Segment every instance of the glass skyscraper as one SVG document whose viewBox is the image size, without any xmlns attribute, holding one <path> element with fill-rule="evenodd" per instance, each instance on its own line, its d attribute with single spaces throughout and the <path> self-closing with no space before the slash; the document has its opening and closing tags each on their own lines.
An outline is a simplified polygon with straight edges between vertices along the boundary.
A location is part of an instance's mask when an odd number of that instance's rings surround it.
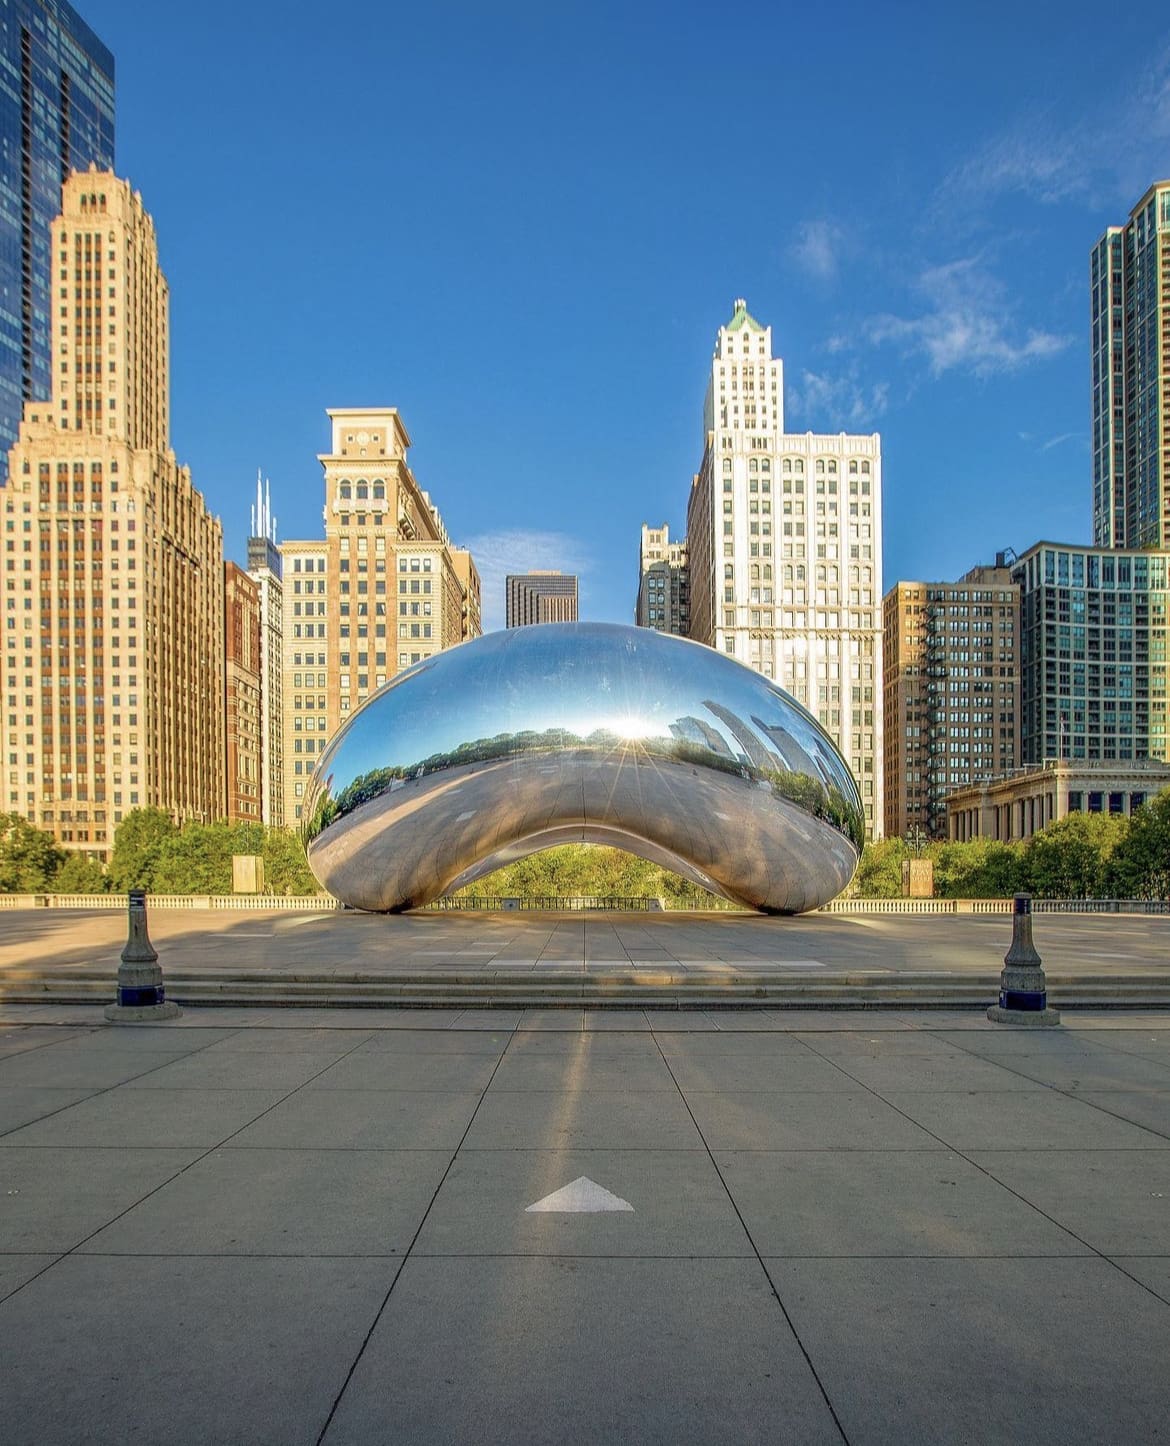
<svg viewBox="0 0 1170 1446">
<path fill-rule="evenodd" d="M 1170 548 L 1170 180 L 1153 185 L 1138 203 L 1124 227 L 1110 227 L 1091 253 L 1093 464 L 1093 532 L 1096 546 L 1122 548 Z"/>
<path fill-rule="evenodd" d="M 0 0 L 0 369 L 0 483 L 7 478 L 7 452 L 16 438 L 24 399 L 47 400 L 51 393 L 50 338 L 52 292 L 50 224 L 61 210 L 61 184 L 71 170 L 114 167 L 114 61 L 111 53 L 65 0 Z"/>
</svg>

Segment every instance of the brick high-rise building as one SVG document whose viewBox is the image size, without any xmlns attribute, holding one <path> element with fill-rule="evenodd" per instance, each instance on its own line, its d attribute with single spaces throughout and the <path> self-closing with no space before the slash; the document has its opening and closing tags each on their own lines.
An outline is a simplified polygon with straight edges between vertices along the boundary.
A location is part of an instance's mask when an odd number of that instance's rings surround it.
<svg viewBox="0 0 1170 1446">
<path fill-rule="evenodd" d="M 325 539 L 281 543 L 284 597 L 283 677 L 285 825 L 299 823 L 306 784 L 330 736 L 362 701 L 400 670 L 479 633 L 479 578 L 471 559 L 452 547 L 437 507 L 415 479 L 405 459 L 411 440 L 395 408 L 330 409 L 332 451 L 320 456 L 325 484 Z"/>
<path fill-rule="evenodd" d="M 259 590 L 252 578 L 234 562 L 225 562 L 225 722 L 227 817 L 230 822 L 262 822 L 263 731 L 262 704 L 261 612 Z"/>
<path fill-rule="evenodd" d="M 1002 557 L 994 567 L 974 567 L 958 583 L 898 582 L 884 597 L 884 775 L 885 833 L 904 838 L 917 827 L 930 839 L 947 837 L 947 796 L 953 789 L 1018 766 L 1020 755 L 1020 594 Z"/>
<path fill-rule="evenodd" d="M 16 439 L 24 401 L 47 402 L 54 392 L 50 364 L 51 321 L 57 310 L 58 269 L 50 249 L 50 228 L 61 209 L 62 185 L 73 170 L 114 168 L 115 105 L 113 56 L 66 0 L 0 0 L 0 54 L 5 82 L 0 87 L 0 455 L 0 484 L 4 479 L 8 451 Z"/>
<path fill-rule="evenodd" d="M 124 813 L 137 806 L 158 805 L 178 819 L 210 820 L 224 815 L 224 592 L 222 530 L 169 448 L 168 289 L 159 266 L 154 226 L 137 193 L 112 173 L 93 170 L 69 177 L 51 234 L 56 298 L 52 311 L 53 397 L 49 403 L 26 403 L 18 440 L 11 450 L 3 510 L 11 548 L 4 561 L 8 629 L 0 664 L 4 704 L 0 754 L 5 759 L 4 804 L 55 834 L 66 847 L 104 858 Z"/>
<path fill-rule="evenodd" d="M 705 398 L 703 458 L 691 488 L 687 524 L 690 582 L 690 636 L 729 655 L 774 680 L 814 713 L 835 741 L 858 781 L 870 836 L 880 835 L 883 823 L 881 566 L 882 518 L 881 437 L 785 433 L 782 362 L 772 354 L 771 328 L 762 326 L 738 298 L 730 321 L 719 329 Z"/>
<path fill-rule="evenodd" d="M 506 628 L 553 622 L 572 622 L 578 619 L 578 580 L 576 576 L 553 570 L 535 570 L 528 573 L 508 575 L 506 579 Z"/>
</svg>

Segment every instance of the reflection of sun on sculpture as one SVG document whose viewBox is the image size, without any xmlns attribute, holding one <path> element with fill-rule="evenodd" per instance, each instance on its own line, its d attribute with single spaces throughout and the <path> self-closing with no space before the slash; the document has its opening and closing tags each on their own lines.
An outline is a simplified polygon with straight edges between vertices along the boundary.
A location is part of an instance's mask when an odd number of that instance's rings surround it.
<svg viewBox="0 0 1170 1446">
<path fill-rule="evenodd" d="M 853 875 L 864 835 L 858 788 L 831 740 L 803 708 L 768 680 L 710 648 L 648 630 L 604 624 L 549 624 L 495 633 L 441 654 L 401 675 L 367 701 L 331 741 L 310 783 L 305 830 L 310 864 L 321 883 L 345 902 L 372 911 L 414 907 L 535 851 L 571 841 L 611 844 L 669 868 L 702 887 L 755 908 L 792 913 L 815 907 L 842 891 Z"/>
</svg>

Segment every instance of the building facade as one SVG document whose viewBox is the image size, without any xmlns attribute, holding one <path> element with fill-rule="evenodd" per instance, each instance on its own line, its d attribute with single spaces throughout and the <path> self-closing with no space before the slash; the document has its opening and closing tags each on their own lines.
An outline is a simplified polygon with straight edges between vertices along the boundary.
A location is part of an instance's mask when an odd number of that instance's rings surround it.
<svg viewBox="0 0 1170 1446">
<path fill-rule="evenodd" d="M 975 567 L 957 583 L 899 582 L 884 595 L 883 685 L 885 833 L 904 838 L 916 830 L 933 839 L 947 838 L 947 794 L 956 787 L 1015 768 L 1019 763 L 1020 692 L 1019 647 L 1020 609 L 1019 589 L 1001 555 L 993 567 Z"/>
<path fill-rule="evenodd" d="M 664 523 L 659 529 L 642 524 L 639 557 L 639 583 L 635 614 L 635 624 L 682 636 L 689 636 L 690 627 L 689 566 L 686 540 L 671 542 L 668 525 Z"/>
<path fill-rule="evenodd" d="M 177 818 L 209 821 L 224 814 L 224 581 L 221 527 L 168 447 L 169 366 L 168 294 L 151 219 L 127 182 L 95 169 L 69 177 L 51 237 L 58 302 L 52 314 L 53 397 L 49 403 L 26 403 L 4 493 L 6 641 L 0 658 L 6 806 L 56 835 L 65 846 L 104 859 L 125 811 L 152 804 Z"/>
<path fill-rule="evenodd" d="M 1021 763 L 1032 767 L 1052 760 L 1065 762 L 1167 759 L 1167 625 L 1169 553 L 1078 547 L 1041 541 L 1016 561 L 1011 574 L 1021 593 Z"/>
<path fill-rule="evenodd" d="M 553 622 L 572 622 L 578 620 L 578 576 L 554 571 L 535 570 L 526 574 L 506 576 L 506 628 Z"/>
<path fill-rule="evenodd" d="M 229 822 L 262 823 L 263 746 L 261 620 L 259 589 L 250 575 L 230 560 L 225 566 L 225 737 L 227 818 Z"/>
<path fill-rule="evenodd" d="M 15 442 L 25 400 L 47 402 L 54 392 L 50 364 L 51 323 L 58 280 L 50 249 L 50 227 L 61 210 L 62 184 L 72 171 L 95 165 L 106 171 L 114 166 L 114 59 L 109 51 L 66 0 L 0 0 L 0 47 L 4 81 L 0 88 L 0 139 L 4 157 L 0 170 L 0 457 L 0 484 L 9 448 Z"/>
<path fill-rule="evenodd" d="M 785 433 L 782 363 L 772 355 L 771 329 L 754 320 L 742 299 L 735 301 L 732 320 L 719 329 L 704 408 L 704 453 L 690 492 L 687 533 L 690 579 L 690 636 L 732 656 L 780 684 L 810 710 L 832 736 L 859 781 L 870 836 L 880 835 L 884 823 L 882 770 L 881 437 Z"/>
<path fill-rule="evenodd" d="M 266 827 L 284 827 L 284 782 L 283 657 L 283 594 L 281 557 L 276 540 L 276 521 L 271 512 L 270 486 L 258 476 L 256 501 L 253 506 L 247 550 L 248 574 L 257 589 L 260 627 L 261 731 L 261 820 Z"/>
<path fill-rule="evenodd" d="M 948 835 L 951 841 L 967 842 L 979 839 L 1018 843 L 1074 812 L 1103 813 L 1128 816 L 1170 785 L 1170 765 L 1146 760 L 1128 762 L 1053 762 L 996 776 L 958 789 L 947 798 Z"/>
<path fill-rule="evenodd" d="M 396 408 L 330 409 L 331 450 L 319 457 L 325 477 L 325 538 L 317 541 L 288 541 L 279 545 L 283 578 L 283 632 L 284 823 L 291 828 L 300 822 L 306 785 L 330 736 L 359 704 L 397 672 L 479 633 L 479 578 L 471 558 L 452 547 L 438 509 L 413 476 L 406 459 L 410 440 Z"/>
<path fill-rule="evenodd" d="M 1109 228 L 1092 250 L 1090 262 L 1092 377 L 1093 535 L 1097 547 L 1170 549 L 1170 180 L 1154 184 L 1138 202 L 1125 226 Z"/>
</svg>

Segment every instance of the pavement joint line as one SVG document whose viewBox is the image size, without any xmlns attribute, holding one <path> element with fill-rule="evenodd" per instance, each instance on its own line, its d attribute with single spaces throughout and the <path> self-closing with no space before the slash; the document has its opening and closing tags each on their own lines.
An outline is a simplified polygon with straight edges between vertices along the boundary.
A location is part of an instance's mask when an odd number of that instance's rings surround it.
<svg viewBox="0 0 1170 1446">
<path fill-rule="evenodd" d="M 688 1099 L 676 1077 L 670 1061 L 654 1032 L 654 1037 L 663 1061 L 671 1075 L 684 1106 L 701 1140 L 708 1159 L 716 1173 L 772 1294 L 792 1335 L 813 1377 L 842 1440 L 849 1446 L 849 1439 L 826 1386 L 810 1355 L 780 1294 L 776 1284 L 751 1233 L 703 1131 L 692 1110 Z"/>
<path fill-rule="evenodd" d="M 399 1265 L 344 1378 L 316 1440 L 316 1446 L 322 1445 L 350 1382 L 388 1305 L 407 1262 L 411 1256 L 437 1199 L 471 1130 L 488 1091 L 503 1060 L 506 1056 L 516 1034 L 514 1027 L 503 1050 L 493 1066 L 492 1073 L 481 1092 L 463 1133 L 455 1148 L 407 1247 L 399 1259 Z"/>
<path fill-rule="evenodd" d="M 1170 1140 L 1170 1129 L 1163 1131 L 1149 1125 L 1139 1125 L 1094 1100 L 1090 1101 L 1077 1093 L 1046 1081 L 1038 1081 L 1006 1062 L 1013 1058 L 1013 1054 L 1005 1054 L 996 1058 L 991 1062 L 1032 1085 L 1040 1085 L 1049 1090 L 1066 1098 L 1076 1100 L 1126 1124 L 1134 1125 L 1156 1136 Z M 962 1052 L 974 1058 L 986 1060 L 988 1057 L 960 1045 Z M 1114 1047 L 1112 1053 L 1120 1057 L 1139 1058 Z M 1093 1090 L 1095 1094 L 1109 1093 L 1110 1091 Z M 1165 1088 L 1170 1092 L 1170 1075 Z M 1123 1093 L 1132 1093 L 1135 1091 L 1119 1091 Z"/>
<path fill-rule="evenodd" d="M 230 1140 L 295 1094 L 310 1081 L 305 1081 L 280 1099 L 276 1101 L 252 1120 L 248 1121 L 219 1142 L 209 1147 L 170 1176 L 97 1227 L 81 1240 L 76 1243 L 68 1250 L 63 1252 L 54 1260 L 19 1285 L 3 1299 L 9 1299 L 65 1259 L 75 1254 L 89 1241 L 102 1231 L 115 1223 L 131 1211 L 151 1198 L 157 1193 L 217 1150 L 227 1145 Z M 82 1100 L 73 1103 L 83 1103 L 102 1094 L 110 1093 L 127 1082 L 123 1081 L 98 1091 Z M 218 1041 L 213 1040 L 198 1048 L 190 1051 L 184 1058 L 191 1057 L 205 1052 Z M 35 1121 L 31 1121 L 26 1123 L 39 1123 L 62 1112 L 61 1110 L 55 1110 Z M 59 1148 L 70 1149 L 99 1147 L 55 1146 L 43 1145 L 38 1148 Z M 340 1057 L 345 1058 L 364 1042 L 360 1040 Z M 13 1131 L 5 1131 L 0 1137 L 0 1148 L 8 1148 L 1 1145 L 4 1137 Z M 158 1149 L 176 1147 L 159 1144 L 161 1145 L 144 1147 Z M 241 1029 L 235 1029 L 225 1037 L 230 1038 L 239 1033 Z M 318 1074 L 331 1067 L 336 1061 L 331 1061 Z M 168 1067 L 165 1065 L 157 1065 L 155 1069 Z M 130 1147 L 101 1147 L 105 1148 L 132 1148 Z M 154 1071 L 152 1070 L 142 1072 L 146 1074 Z M 71 1108 L 71 1106 L 66 1106 L 62 1109 Z M 128 1028 L 134 1028 L 134 1026 L 124 1026 Z M 135 1079 L 143 1077 L 139 1074 Z M 319 1077 L 315 1074 L 312 1078 Z"/>
<path fill-rule="evenodd" d="M 994 1184 L 998 1186 L 1044 1219 L 1055 1228 L 1080 1243 L 1091 1256 L 1105 1261 L 1121 1274 L 1132 1281 L 1156 1299 L 1165 1304 L 1170 1304 L 1158 1291 L 1133 1275 L 1121 1266 L 1109 1255 L 1095 1247 L 1069 1226 L 1062 1223 L 1040 1206 L 1026 1197 L 1006 1182 L 1000 1179 L 978 1161 L 972 1158 L 969 1151 L 947 1143 L 936 1132 L 920 1122 L 915 1120 L 893 1102 L 887 1099 L 878 1090 L 865 1086 L 872 1095 L 894 1110 L 910 1123 L 923 1130 L 954 1154 L 973 1167 Z M 1067 1092 L 1052 1086 L 1044 1086 L 1066 1098 L 1070 1097 Z M 856 1079 L 838 1061 L 833 1061 L 850 1079 Z M 1136 1146 L 1131 1148 L 1137 1153 L 1148 1153 L 1149 1147 Z M 1033 1254 L 1024 1257 L 1013 1258 L 1059 1258 L 1057 1257 L 1040 1257 Z M 1121 1119 L 1112 1115 L 1110 1111 L 1101 1111 L 1111 1117 Z M 981 1151 L 978 1153 L 996 1153 L 993 1151 Z M 1122 1123 L 1133 1124 L 1131 1120 Z M 1080 1103 L 1091 1104 L 1088 1100 Z"/>
</svg>

